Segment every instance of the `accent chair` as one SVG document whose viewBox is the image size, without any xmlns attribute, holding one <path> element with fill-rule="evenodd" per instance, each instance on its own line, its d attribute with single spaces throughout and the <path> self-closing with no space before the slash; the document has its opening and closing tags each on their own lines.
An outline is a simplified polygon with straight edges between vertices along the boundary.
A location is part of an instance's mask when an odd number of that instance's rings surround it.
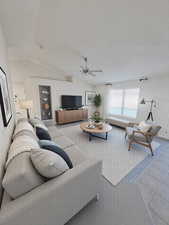
<svg viewBox="0 0 169 225">
<path fill-rule="evenodd" d="M 125 138 L 129 137 L 128 138 L 129 142 L 129 146 L 128 151 L 130 151 L 133 143 L 136 143 L 149 148 L 153 157 L 154 154 L 153 153 L 152 145 L 151 145 L 154 138 L 158 133 L 161 128 L 161 126 L 153 124 L 152 122 L 151 127 L 147 132 L 145 132 L 141 131 L 138 126 L 138 124 L 134 123 L 129 123 L 131 124 L 127 127 L 126 128 Z"/>
</svg>

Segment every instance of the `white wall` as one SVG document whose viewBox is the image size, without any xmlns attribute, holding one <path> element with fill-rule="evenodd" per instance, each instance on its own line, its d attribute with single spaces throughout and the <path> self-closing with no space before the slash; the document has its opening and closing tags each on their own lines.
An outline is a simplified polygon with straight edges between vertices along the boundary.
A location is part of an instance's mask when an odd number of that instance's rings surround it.
<svg viewBox="0 0 169 225">
<path fill-rule="evenodd" d="M 85 91 L 89 91 L 94 90 L 95 87 L 81 80 L 76 78 L 72 79 L 72 82 L 66 81 L 66 77 L 61 73 L 57 72 L 56 75 L 52 73 L 48 73 L 47 69 L 40 68 L 36 65 L 32 63 L 18 62 L 10 62 L 10 66 L 12 73 L 12 79 L 14 90 L 14 94 L 17 95 L 19 100 L 24 99 L 32 99 L 34 104 L 32 112 L 32 116 L 36 115 L 40 117 L 40 110 L 39 85 L 47 85 L 51 86 L 52 109 L 53 119 L 55 118 L 55 111 L 61 106 L 60 99 L 60 95 L 81 95 L 82 97 L 83 104 L 85 104 Z M 19 109 L 19 105 L 16 105 L 16 110 L 25 114 L 25 111 Z M 89 107 L 89 116 L 94 111 L 93 107 Z M 49 75 L 50 79 L 47 78 Z"/>
<path fill-rule="evenodd" d="M 34 103 L 33 114 L 36 115 L 40 116 L 40 110 L 39 91 L 39 85 L 50 85 L 51 87 L 52 108 L 53 119 L 55 119 L 55 110 L 59 109 L 61 105 L 61 95 L 81 95 L 82 97 L 82 103 L 85 104 L 85 91 L 89 91 L 93 90 L 92 86 L 85 83 L 81 81 L 75 79 L 73 82 L 64 81 L 50 80 L 46 79 L 28 78 L 26 85 L 25 92 L 27 100 L 28 99 L 32 99 Z M 93 108 L 89 107 L 89 115 L 93 112 Z"/>
<path fill-rule="evenodd" d="M 2 118 L 1 109 L 0 111 L 0 180 L 1 178 L 3 173 L 3 169 L 2 168 L 5 161 L 7 150 L 9 146 L 11 135 L 13 131 L 14 119 L 14 115 L 8 126 L 9 127 L 4 127 Z M 9 86 L 10 94 L 12 93 L 11 91 L 12 89 L 11 82 L 10 78 L 9 73 L 7 62 L 7 52 L 6 45 L 4 37 L 1 26 L 0 24 L 0 65 L 3 69 L 6 72 Z M 1 186 L 0 188 L 0 196 L 1 194 Z"/>
<path fill-rule="evenodd" d="M 131 88 L 140 87 L 140 91 L 139 102 L 140 102 L 143 97 L 147 100 L 155 99 L 157 103 L 157 107 L 153 109 L 153 113 L 155 121 L 162 126 L 162 130 L 161 130 L 159 135 L 168 139 L 169 139 L 169 74 L 161 74 L 161 75 L 150 77 L 148 81 L 141 82 L 137 81 L 130 81 L 115 83 L 113 83 L 112 88 Z M 134 121 L 138 122 L 142 120 L 145 120 L 148 114 L 149 110 L 149 105 L 142 105 L 138 104 L 138 111 L 136 119 L 131 119 Z M 108 88 L 109 87 L 103 86 L 98 86 L 97 89 L 100 90 L 101 95 L 102 93 L 103 101 L 102 112 L 104 116 L 105 109 L 104 107 L 106 92 Z"/>
<path fill-rule="evenodd" d="M 49 68 L 48 66 L 37 64 L 39 63 L 27 60 L 22 59 L 24 60 L 10 60 L 10 68 L 12 76 L 13 90 L 15 96 L 17 96 L 16 102 L 15 107 L 16 105 L 16 112 L 20 112 L 23 114 L 22 115 L 26 116 L 26 114 L 25 110 L 21 110 L 18 103 L 19 103 L 19 101 L 29 97 L 29 91 L 26 93 L 28 93 L 27 97 L 26 95 L 25 90 L 28 85 L 27 86 L 28 78 L 29 78 L 33 76 L 40 77 L 52 77 L 58 80 L 65 80 L 62 71 L 56 71 L 52 68 Z"/>
</svg>

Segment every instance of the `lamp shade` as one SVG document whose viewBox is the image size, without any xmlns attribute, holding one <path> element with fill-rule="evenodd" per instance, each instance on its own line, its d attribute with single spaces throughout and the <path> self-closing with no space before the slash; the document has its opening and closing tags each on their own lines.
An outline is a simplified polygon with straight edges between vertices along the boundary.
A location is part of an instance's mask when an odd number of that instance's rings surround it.
<svg viewBox="0 0 169 225">
<path fill-rule="evenodd" d="M 145 100 L 143 99 L 145 98 L 143 98 L 140 103 L 141 104 L 146 104 Z"/>
<path fill-rule="evenodd" d="M 31 109 L 33 106 L 33 101 L 31 100 L 24 100 L 20 101 L 20 108 L 23 109 Z"/>
</svg>

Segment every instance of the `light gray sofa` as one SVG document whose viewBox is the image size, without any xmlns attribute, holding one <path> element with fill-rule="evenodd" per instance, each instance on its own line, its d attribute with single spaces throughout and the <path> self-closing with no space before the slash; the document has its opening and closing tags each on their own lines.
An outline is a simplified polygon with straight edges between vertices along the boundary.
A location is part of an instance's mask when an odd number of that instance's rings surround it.
<svg viewBox="0 0 169 225">
<path fill-rule="evenodd" d="M 100 191 L 101 179 L 102 162 L 98 160 L 89 158 L 84 155 L 81 151 L 69 138 L 65 137 L 63 133 L 54 126 L 51 127 L 49 127 L 49 132 L 51 135 L 53 140 L 59 142 L 60 147 L 64 148 L 64 149 L 70 157 L 74 165 L 73 169 L 68 170 L 63 174 L 53 179 L 47 181 L 30 191 L 13 200 L 11 198 L 5 190 L 1 196 L 0 225 L 63 225 L 93 199 L 97 196 Z M 0 180 L 0 188 L 2 188 L 2 180 Z M 26 167 L 24 164 L 22 167 Z M 20 168 L 21 170 L 24 168 Z"/>
</svg>

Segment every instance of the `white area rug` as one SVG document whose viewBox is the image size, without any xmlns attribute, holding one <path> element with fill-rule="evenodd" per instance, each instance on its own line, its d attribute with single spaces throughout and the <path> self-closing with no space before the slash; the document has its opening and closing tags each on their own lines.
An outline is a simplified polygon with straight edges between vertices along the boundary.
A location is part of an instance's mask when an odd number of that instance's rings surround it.
<svg viewBox="0 0 169 225">
<path fill-rule="evenodd" d="M 78 125 L 73 125 L 71 126 L 62 127 L 63 132 L 64 130 L 65 135 L 72 139 L 79 147 L 84 153 L 90 156 L 103 160 L 103 176 L 110 182 L 115 186 L 134 168 L 141 162 L 149 155 L 151 157 L 149 150 L 145 150 L 145 148 L 141 146 L 137 145 L 133 145 L 133 146 L 130 152 L 128 152 L 128 144 L 124 137 L 124 130 L 114 127 L 110 133 L 109 132 L 108 141 L 96 138 L 93 138 L 91 142 L 89 142 L 88 135 L 82 131 Z M 158 148 L 160 144 L 157 142 L 153 142 L 152 146 L 154 150 Z"/>
</svg>

